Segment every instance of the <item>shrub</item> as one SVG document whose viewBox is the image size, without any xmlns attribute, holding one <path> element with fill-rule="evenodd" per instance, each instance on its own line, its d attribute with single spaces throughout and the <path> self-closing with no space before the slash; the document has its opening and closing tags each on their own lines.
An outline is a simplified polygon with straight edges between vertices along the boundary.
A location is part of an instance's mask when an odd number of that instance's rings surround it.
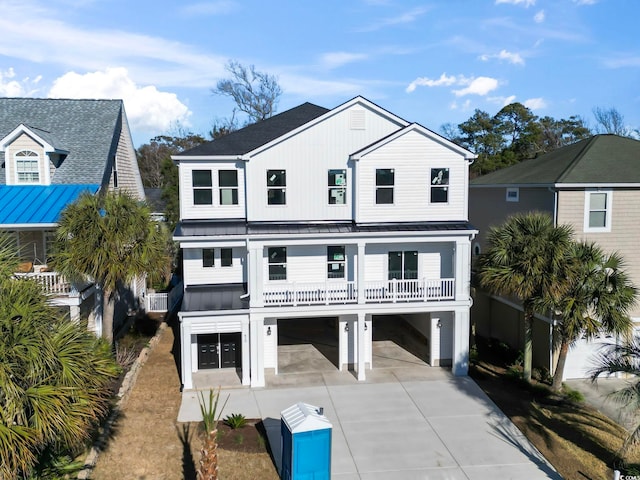
<svg viewBox="0 0 640 480">
<path fill-rule="evenodd" d="M 223 421 L 232 429 L 237 429 L 243 427 L 248 423 L 244 415 L 240 414 L 229 414 Z"/>
<path fill-rule="evenodd" d="M 576 390 L 574 390 L 567 386 L 563 384 L 563 392 L 567 400 L 577 403 L 583 403 L 584 401 L 584 395 L 580 392 Z"/>
</svg>

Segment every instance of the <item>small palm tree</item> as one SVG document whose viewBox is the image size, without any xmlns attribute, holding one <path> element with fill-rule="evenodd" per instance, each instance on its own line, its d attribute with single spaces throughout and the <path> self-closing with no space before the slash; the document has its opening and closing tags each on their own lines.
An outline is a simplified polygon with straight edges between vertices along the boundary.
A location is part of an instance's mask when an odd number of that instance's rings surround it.
<svg viewBox="0 0 640 480">
<path fill-rule="evenodd" d="M 627 386 L 610 394 L 612 399 L 622 405 L 629 407 L 636 413 L 640 408 L 640 338 L 636 337 L 628 343 L 612 345 L 601 351 L 598 357 L 597 366 L 590 372 L 592 382 L 596 382 L 601 375 L 611 375 L 622 374 L 630 379 Z M 640 423 L 638 423 L 625 440 L 619 452 L 620 456 L 624 459 L 629 449 L 640 441 Z"/>
<path fill-rule="evenodd" d="M 101 195 L 84 194 L 62 212 L 56 234 L 56 252 L 52 263 L 53 267 L 72 280 L 90 280 L 96 282 L 103 294 L 103 328 L 102 335 L 107 341 L 112 342 L 115 303 L 119 288 L 129 283 L 135 278 L 147 273 L 154 274 L 168 270 L 170 263 L 167 238 L 162 227 L 152 220 L 148 206 L 125 193 L 109 192 Z"/>
<path fill-rule="evenodd" d="M 216 392 L 212 389 L 209 390 L 208 405 L 205 401 L 204 396 L 200 391 L 200 407 L 203 418 L 203 422 L 205 431 L 205 438 L 203 446 L 201 450 L 201 457 L 197 474 L 197 480 L 217 480 L 218 478 L 217 427 L 222 413 L 229 397 L 228 396 L 219 411 L 218 404 L 220 397 L 220 386 Z"/>
<path fill-rule="evenodd" d="M 524 368 L 523 376 L 527 381 L 531 381 L 532 359 L 532 330 L 534 315 L 545 310 L 550 303 L 558 303 L 568 288 L 568 254 L 572 241 L 572 229 L 568 226 L 555 226 L 552 219 L 548 214 L 537 212 L 513 215 L 502 225 L 491 228 L 487 236 L 488 250 L 478 258 L 478 271 L 481 287 L 495 294 L 517 297 L 523 302 L 525 331 Z"/>
<path fill-rule="evenodd" d="M 555 328 L 557 340 L 559 344 L 559 355 L 554 375 L 552 387 L 556 392 L 561 389 L 565 363 L 569 348 L 580 338 L 593 339 L 603 332 L 629 337 L 633 325 L 628 312 L 636 302 L 636 290 L 623 270 L 622 258 L 617 254 L 606 255 L 598 246 L 592 243 L 576 242 L 571 249 L 573 261 L 572 278 L 569 290 L 564 295 L 560 303 L 555 306 L 555 310 L 560 312 L 559 321 Z"/>
</svg>

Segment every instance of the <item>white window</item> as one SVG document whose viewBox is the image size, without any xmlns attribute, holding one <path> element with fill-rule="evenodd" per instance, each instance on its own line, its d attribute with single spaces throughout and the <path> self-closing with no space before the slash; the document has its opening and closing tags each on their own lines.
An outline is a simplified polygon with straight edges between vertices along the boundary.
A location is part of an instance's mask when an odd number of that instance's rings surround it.
<svg viewBox="0 0 640 480">
<path fill-rule="evenodd" d="M 193 198 L 194 205 L 212 205 L 212 179 L 210 170 L 192 170 L 192 176 Z"/>
<path fill-rule="evenodd" d="M 327 246 L 327 277 L 330 279 L 337 279 L 335 278 L 344 279 L 345 277 L 345 269 L 346 263 L 345 250 L 345 246 Z"/>
<path fill-rule="evenodd" d="M 36 152 L 29 150 L 18 151 L 15 155 L 16 175 L 16 183 L 39 183 L 39 157 Z"/>
<path fill-rule="evenodd" d="M 286 205 L 286 170 L 267 170 L 267 195 L 268 205 Z"/>
<path fill-rule="evenodd" d="M 376 204 L 393 204 L 394 200 L 394 188 L 395 176 L 394 169 L 376 169 Z"/>
<path fill-rule="evenodd" d="M 238 205 L 238 179 L 237 170 L 221 170 L 218 172 L 220 205 Z"/>
<path fill-rule="evenodd" d="M 268 249 L 268 272 L 269 280 L 287 280 L 287 275 L 286 267 L 287 265 L 287 254 L 286 247 L 272 247 Z"/>
<path fill-rule="evenodd" d="M 584 232 L 611 232 L 612 203 L 612 190 L 586 190 L 585 196 Z"/>
<path fill-rule="evenodd" d="M 430 195 L 430 203 L 448 203 L 449 168 L 431 168 Z"/>
<path fill-rule="evenodd" d="M 328 170 L 328 203 L 331 204 L 342 205 L 346 204 L 346 189 L 347 185 L 346 176 L 346 170 Z"/>
<path fill-rule="evenodd" d="M 202 248 L 203 260 L 203 267 L 214 267 L 214 249 L 212 248 L 204 248 L 203 250 Z"/>
<path fill-rule="evenodd" d="M 509 202 L 519 202 L 519 188 L 515 187 L 516 188 L 507 188 L 506 191 L 506 201 Z"/>
<path fill-rule="evenodd" d="M 117 160 L 117 156 L 116 154 L 113 158 L 113 169 L 112 167 L 113 175 L 113 186 L 114 188 L 118 188 L 118 177 Z"/>
</svg>

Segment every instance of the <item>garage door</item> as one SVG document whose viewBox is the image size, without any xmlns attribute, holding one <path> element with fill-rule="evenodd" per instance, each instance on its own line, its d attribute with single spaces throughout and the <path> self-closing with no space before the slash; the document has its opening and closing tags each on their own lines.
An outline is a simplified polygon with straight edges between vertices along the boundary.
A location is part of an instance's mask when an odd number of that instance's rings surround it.
<svg viewBox="0 0 640 480">
<path fill-rule="evenodd" d="M 604 346 L 616 343 L 614 336 L 602 334 L 600 336 L 588 341 L 585 339 L 579 339 L 576 343 L 570 350 L 566 361 L 563 379 L 586 378 L 590 377 L 590 372 L 596 365 L 597 355 Z"/>
</svg>

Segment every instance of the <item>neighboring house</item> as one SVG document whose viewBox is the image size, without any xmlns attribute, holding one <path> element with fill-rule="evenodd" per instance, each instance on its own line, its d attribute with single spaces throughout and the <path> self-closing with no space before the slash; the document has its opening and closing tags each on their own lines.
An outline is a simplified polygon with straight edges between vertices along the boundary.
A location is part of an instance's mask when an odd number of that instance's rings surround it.
<svg viewBox="0 0 640 480">
<path fill-rule="evenodd" d="M 625 258 L 627 272 L 636 286 L 640 286 L 640 251 L 637 246 L 640 230 L 640 141 L 614 135 L 597 135 L 541 156 L 475 179 L 470 182 L 470 219 L 480 232 L 473 244 L 473 254 L 479 254 L 485 247 L 485 238 L 490 227 L 500 225 L 509 215 L 535 210 L 549 212 L 557 225 L 567 224 L 573 227 L 576 239 L 595 242 L 608 252 L 617 251 Z M 471 313 L 478 334 L 501 339 L 516 348 L 522 348 L 523 338 L 522 312 L 519 306 L 504 299 L 478 294 Z M 593 367 L 592 357 L 602 343 L 617 341 L 604 335 L 599 341 L 579 341 L 570 351 L 564 373 L 564 378 L 580 378 L 588 376 L 588 370 Z M 539 316 L 534 325 L 534 362 L 553 373 L 557 357 L 552 344 L 552 320 Z M 640 322 L 640 303 L 630 315 L 636 323 Z"/>
<path fill-rule="evenodd" d="M 468 362 L 471 240 L 477 231 L 467 221 L 468 166 L 476 156 L 422 126 L 404 120 L 359 96 L 331 110 L 307 103 L 172 157 L 179 167 L 180 197 L 180 221 L 174 236 L 183 251 L 184 299 L 179 313 L 183 388 L 193 389 L 193 373 L 207 368 L 236 367 L 244 385 L 264 386 L 266 370 L 278 372 L 278 330 L 313 317 L 333 317 L 339 369 L 354 367 L 359 380 L 365 380 L 365 370 L 376 367 L 372 362 L 372 333 L 379 315 L 396 315 L 398 322 L 408 322 L 428 340 L 430 365 L 451 365 L 455 375 L 467 375 Z"/>
<path fill-rule="evenodd" d="M 91 330 L 100 331 L 101 303 L 93 284 L 73 285 L 55 272 L 49 270 L 47 264 L 60 212 L 84 191 L 95 193 L 107 189 L 126 190 L 139 199 L 144 199 L 144 193 L 122 100 L 84 100 L 17 98 L 0 98 L 0 229 L 13 235 L 22 261 L 19 273 L 38 279 L 51 296 L 50 302 L 55 305 L 68 308 L 71 317 L 88 319 Z M 142 292 L 133 292 L 134 296 Z M 144 285 L 133 288 L 141 289 Z"/>
</svg>

